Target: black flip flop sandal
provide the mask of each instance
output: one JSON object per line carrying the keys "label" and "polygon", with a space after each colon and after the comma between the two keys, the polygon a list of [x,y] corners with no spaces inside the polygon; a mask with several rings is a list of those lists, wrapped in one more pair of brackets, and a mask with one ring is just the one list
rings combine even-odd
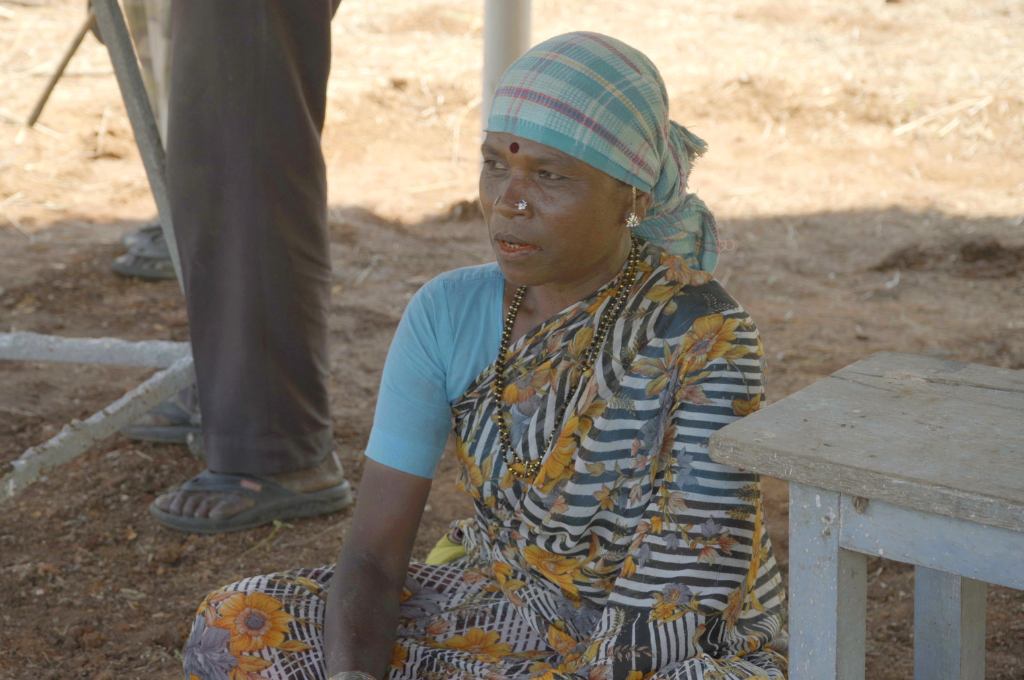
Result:
{"label": "black flip flop sandal", "polygon": [[198,413],[192,412],[175,397],[160,404],[134,423],[122,429],[120,433],[132,440],[171,444],[188,444],[190,436],[194,438],[199,437],[201,429]]}
{"label": "black flip flop sandal", "polygon": [[115,273],[128,277],[134,277],[146,280],[162,280],[175,279],[176,275],[170,257],[169,250],[163,235],[162,230],[158,228],[149,239],[140,239],[132,246],[128,252],[116,258],[110,266]]}
{"label": "black flip flop sandal", "polygon": [[226,519],[216,519],[180,516],[168,513],[151,504],[149,509],[152,516],[163,525],[183,532],[209,534],[239,531],[253,528],[279,520],[284,520],[332,513],[348,507],[352,502],[351,486],[347,481],[320,491],[301,493],[292,491],[272,480],[258,476],[218,473],[206,470],[177,488],[181,491],[239,495],[254,499],[254,506]]}
{"label": "black flip flop sandal", "polygon": [[141,244],[153,241],[157,235],[162,233],[162,228],[160,222],[155,222],[144,225],[136,230],[125,234],[122,238],[122,242],[125,247],[130,250],[140,246]]}

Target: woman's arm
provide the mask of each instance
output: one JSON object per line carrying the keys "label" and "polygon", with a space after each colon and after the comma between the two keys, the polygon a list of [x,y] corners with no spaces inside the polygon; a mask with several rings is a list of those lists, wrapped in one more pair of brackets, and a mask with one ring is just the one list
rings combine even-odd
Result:
{"label": "woman's arm", "polygon": [[359,490],[353,522],[346,536],[331,584],[327,604],[324,638],[327,677],[344,670],[361,670],[381,678],[385,677],[392,654],[398,623],[400,593],[405,582],[411,551],[432,480],[396,470],[367,458]]}

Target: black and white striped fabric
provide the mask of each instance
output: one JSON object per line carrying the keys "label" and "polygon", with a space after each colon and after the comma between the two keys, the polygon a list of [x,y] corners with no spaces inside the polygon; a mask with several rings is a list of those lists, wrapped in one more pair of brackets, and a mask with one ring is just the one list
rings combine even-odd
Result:
{"label": "black and white striped fabric", "polygon": [[[457,535],[467,555],[448,565],[412,564],[390,678],[523,678],[607,680],[744,680],[785,678],[785,657],[772,647],[782,639],[784,592],[764,523],[758,476],[712,462],[706,453],[710,433],[760,407],[764,397],[761,342],[751,318],[706,274],[689,269],[682,260],[650,245],[644,247],[639,278],[592,371],[584,374],[578,364],[615,290],[610,284],[527,333],[510,349],[504,398],[517,453],[524,459],[543,459],[535,480],[515,480],[498,453],[498,406],[491,394],[493,370],[484,371],[453,408],[461,487],[475,499],[475,517],[457,523]],[[287,638],[307,643],[309,650],[287,652],[267,646],[253,653],[269,662],[259,678],[320,677],[289,672],[304,655],[303,669],[322,667],[318,624],[322,609],[289,622]],[[269,592],[264,585],[308,572],[241,581],[226,592]],[[199,615],[216,628],[219,614],[214,603]],[[561,426],[554,421],[562,403],[568,403]]]}

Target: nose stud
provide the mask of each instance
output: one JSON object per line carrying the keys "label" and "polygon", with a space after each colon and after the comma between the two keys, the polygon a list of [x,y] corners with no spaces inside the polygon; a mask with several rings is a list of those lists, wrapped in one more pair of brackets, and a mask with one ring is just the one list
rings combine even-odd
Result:
{"label": "nose stud", "polygon": [[528,208],[528,204],[525,199],[521,199],[515,203],[515,208],[520,211],[524,211]]}

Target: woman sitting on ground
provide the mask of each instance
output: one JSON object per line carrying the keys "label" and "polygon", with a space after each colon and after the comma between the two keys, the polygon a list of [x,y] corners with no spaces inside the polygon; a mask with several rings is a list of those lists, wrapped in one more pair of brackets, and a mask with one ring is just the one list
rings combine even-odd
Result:
{"label": "woman sitting on ground", "polygon": [[[667,94],[659,74],[644,54],[599,33],[572,33],[536,45],[504,74],[490,112],[480,180],[480,202],[498,263],[449,271],[424,286],[409,304],[388,353],[355,514],[337,565],[245,579],[205,598],[185,650],[186,678],[438,678],[724,679],[785,678],[785,658],[770,647],[781,635],[783,589],[765,529],[758,476],[714,463],[707,457],[708,436],[723,425],[758,408],[763,398],[761,343],[752,320],[710,275],[717,258],[714,220],[701,201],[684,190],[692,163],[705,143],[668,118]],[[453,431],[462,487],[475,500],[475,517],[457,523],[427,564],[410,562],[411,551],[438,458]]]}

